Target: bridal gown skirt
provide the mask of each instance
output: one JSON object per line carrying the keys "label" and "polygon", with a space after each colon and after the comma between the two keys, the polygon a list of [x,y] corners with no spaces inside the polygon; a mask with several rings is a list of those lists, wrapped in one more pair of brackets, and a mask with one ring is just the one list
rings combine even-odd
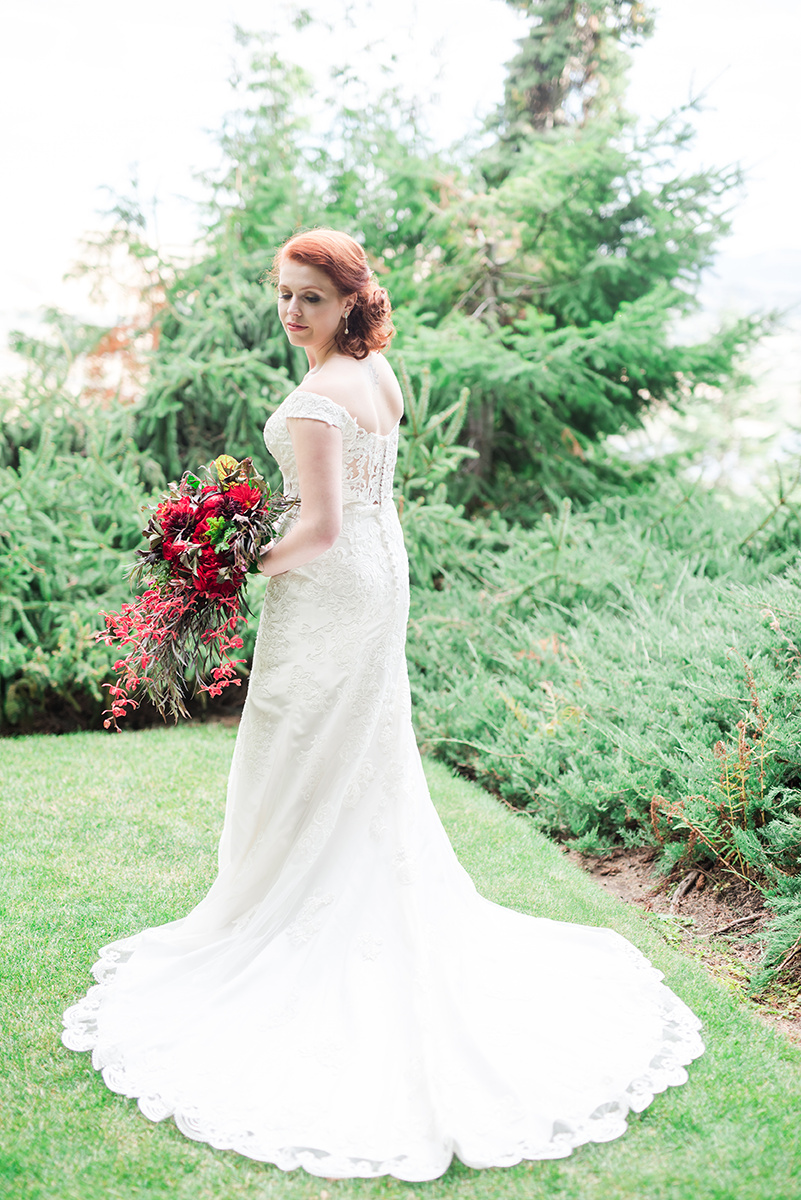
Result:
{"label": "bridal gown skirt", "polygon": [[638,950],[613,931],[524,916],[482,899],[458,862],[431,802],[412,731],[404,650],[408,575],[399,523],[392,503],[347,505],[340,540],[319,559],[270,581],[231,772],[217,878],[206,898],[185,918],[105,947],[94,969],[97,985],[65,1015],[67,1047],[90,1051],[109,1088],[134,1098],[152,1121],[171,1116],[187,1136],[280,1166],[330,1177],[393,1175],[412,1182],[444,1173],[454,1154],[471,1167],[507,1166],[526,1159],[563,1157],[582,1142],[611,1140],[626,1131],[626,1112],[642,1110],[662,1089],[686,1081],[685,1065],[703,1052],[698,1021]]}

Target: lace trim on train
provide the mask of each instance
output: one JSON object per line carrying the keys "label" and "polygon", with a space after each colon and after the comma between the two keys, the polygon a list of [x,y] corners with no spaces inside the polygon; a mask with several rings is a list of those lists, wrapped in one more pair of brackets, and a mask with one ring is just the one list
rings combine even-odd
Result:
{"label": "lace trim on train", "polygon": [[[520,1140],[505,1147],[489,1141],[480,1157],[463,1155],[458,1144],[449,1144],[381,1161],[332,1153],[320,1147],[288,1146],[250,1130],[236,1128],[208,1120],[191,1103],[178,1096],[168,1098],[150,1090],[146,1069],[140,1074],[120,1062],[102,1060],[107,1056],[98,1052],[96,1015],[104,996],[112,986],[118,966],[129,958],[139,937],[126,941],[127,952],[122,952],[113,945],[102,948],[92,973],[97,981],[83,999],[64,1013],[63,1045],[74,1051],[93,1050],[93,1064],[111,1090],[137,1100],[142,1114],[155,1123],[171,1116],[182,1134],[222,1150],[232,1150],[254,1160],[272,1163],[283,1170],[305,1169],[310,1175],[349,1178],[371,1178],[390,1175],[411,1183],[433,1179],[446,1172],[455,1153],[466,1166],[478,1169],[512,1166],[521,1161],[563,1158],[583,1143],[612,1141],[627,1132],[627,1113],[644,1111],[658,1093],[687,1082],[686,1066],[704,1052],[699,1020],[681,1003],[675,1009],[667,1000],[659,1006],[664,1023],[661,1044],[647,1071],[633,1080],[623,1092],[601,1105],[583,1122],[554,1121],[550,1137],[545,1140]],[[662,975],[635,947],[623,939],[630,963],[655,986],[661,986]]]}

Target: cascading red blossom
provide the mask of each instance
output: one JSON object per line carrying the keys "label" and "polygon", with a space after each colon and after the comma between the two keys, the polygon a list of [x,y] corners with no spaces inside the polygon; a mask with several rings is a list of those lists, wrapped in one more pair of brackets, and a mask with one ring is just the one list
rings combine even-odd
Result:
{"label": "cascading red blossom", "polygon": [[138,561],[130,571],[132,580],[148,584],[143,594],[113,613],[102,613],[106,628],[94,634],[97,640],[129,649],[126,655],[115,662],[116,681],[108,686],[111,705],[103,725],[119,730],[118,720],[140,704],[136,694],[145,694],[164,716],[188,716],[185,700],[193,676],[196,688],[216,697],[230,684],[240,685],[236,668],[243,660],[230,657],[244,645],[236,630],[244,620],[246,575],[257,570],[260,549],[277,536],[276,521],[297,502],[272,491],[247,458],[241,462],[223,454],[203,471],[208,481],[188,472],[154,508],[144,533],[149,548],[137,551]]}

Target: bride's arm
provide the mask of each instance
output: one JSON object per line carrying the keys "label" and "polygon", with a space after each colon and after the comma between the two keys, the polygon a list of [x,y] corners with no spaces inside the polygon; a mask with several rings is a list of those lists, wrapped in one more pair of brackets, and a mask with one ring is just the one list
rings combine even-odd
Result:
{"label": "bride's arm", "polygon": [[273,576],[305,564],[332,546],[340,532],[342,516],[342,436],[340,430],[319,420],[307,418],[292,418],[287,421],[296,461],[301,505],[299,517],[285,536],[275,542],[262,554],[259,569],[264,575]]}

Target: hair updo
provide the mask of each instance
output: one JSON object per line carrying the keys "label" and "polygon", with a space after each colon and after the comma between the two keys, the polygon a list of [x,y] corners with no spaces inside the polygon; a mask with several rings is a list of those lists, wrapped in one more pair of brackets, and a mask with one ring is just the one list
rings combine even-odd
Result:
{"label": "hair updo", "polygon": [[270,276],[273,283],[277,283],[282,262],[286,258],[320,269],[328,276],[341,296],[356,294],[356,299],[347,317],[348,331],[346,335],[344,324],[336,331],[335,340],[339,352],[363,360],[370,352],[385,349],[394,334],[388,292],[376,283],[361,245],[347,234],[323,227],[294,235],[279,249],[274,259]]}

